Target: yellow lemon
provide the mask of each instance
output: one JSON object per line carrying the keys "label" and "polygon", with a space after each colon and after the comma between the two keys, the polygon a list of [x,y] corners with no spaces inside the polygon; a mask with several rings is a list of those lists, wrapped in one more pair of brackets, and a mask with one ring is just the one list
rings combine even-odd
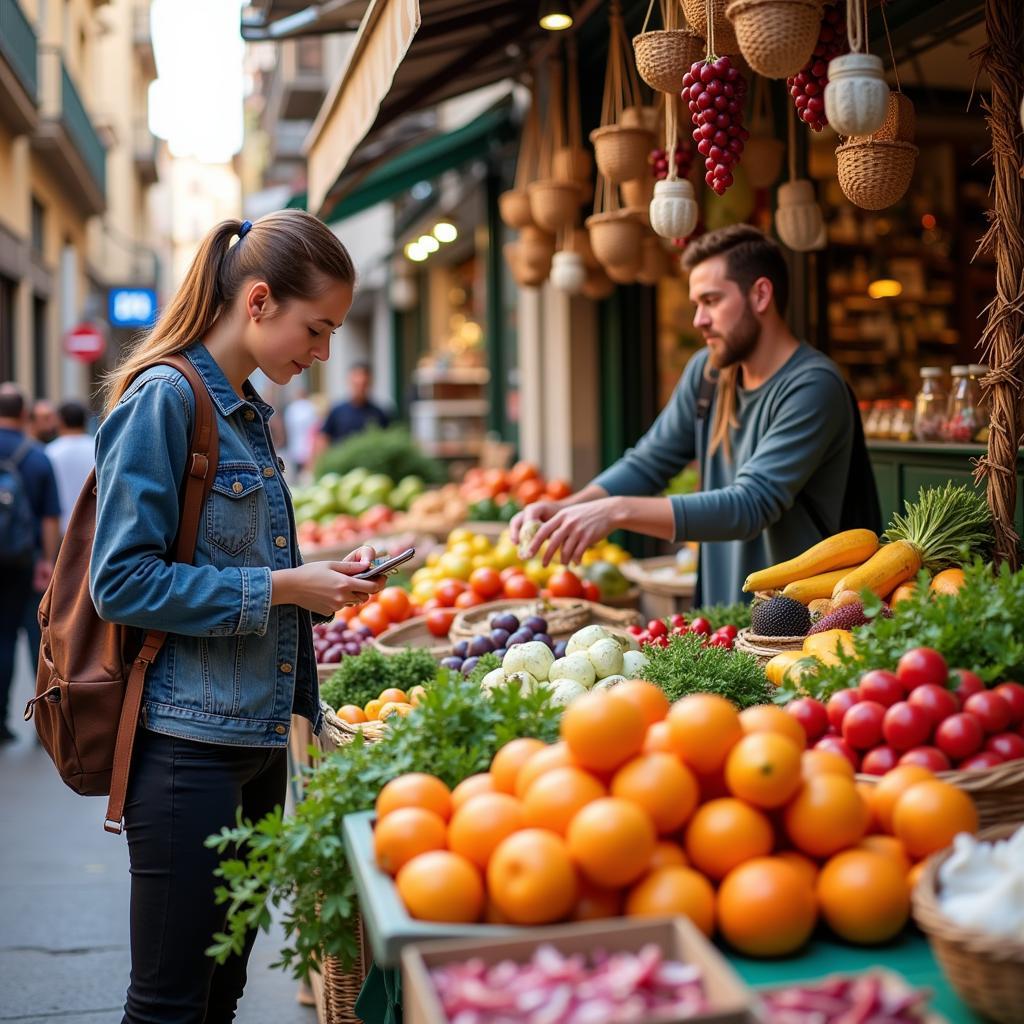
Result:
{"label": "yellow lemon", "polygon": [[452,551],[443,554],[438,565],[442,572],[443,576],[467,581],[472,570],[472,564],[470,558]]}
{"label": "yellow lemon", "polygon": [[451,548],[457,544],[471,540],[473,534],[471,530],[465,527],[459,527],[452,530],[448,536],[448,547]]}
{"label": "yellow lemon", "polygon": [[490,552],[492,548],[490,540],[485,535],[475,535],[472,539],[471,544],[475,554],[486,554]]}
{"label": "yellow lemon", "polygon": [[441,556],[440,552],[435,550],[430,552],[427,556],[426,561],[426,567],[435,567],[439,562]]}

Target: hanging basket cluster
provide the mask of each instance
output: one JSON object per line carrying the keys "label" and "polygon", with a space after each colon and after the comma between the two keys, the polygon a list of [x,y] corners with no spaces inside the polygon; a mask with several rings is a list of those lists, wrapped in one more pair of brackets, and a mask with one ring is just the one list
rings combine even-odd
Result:
{"label": "hanging basket cluster", "polygon": [[664,29],[648,31],[647,27],[653,10],[654,0],[650,1],[641,33],[632,40],[637,70],[641,79],[653,90],[672,95],[678,94],[682,78],[693,62],[702,56],[705,48],[704,39],[685,23],[678,0],[658,0]]}
{"label": "hanging basket cluster", "polygon": [[785,78],[795,74],[805,65],[817,42],[822,16],[820,0],[732,0],[726,10],[727,19],[731,22],[740,52],[753,71],[768,78]]}

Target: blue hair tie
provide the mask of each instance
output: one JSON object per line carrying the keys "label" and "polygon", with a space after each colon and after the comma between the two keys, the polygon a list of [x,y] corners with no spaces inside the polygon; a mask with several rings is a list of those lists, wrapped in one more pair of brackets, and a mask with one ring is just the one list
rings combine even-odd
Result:
{"label": "blue hair tie", "polygon": [[241,225],[238,231],[238,238],[240,240],[248,233],[252,226],[251,220],[244,220]]}

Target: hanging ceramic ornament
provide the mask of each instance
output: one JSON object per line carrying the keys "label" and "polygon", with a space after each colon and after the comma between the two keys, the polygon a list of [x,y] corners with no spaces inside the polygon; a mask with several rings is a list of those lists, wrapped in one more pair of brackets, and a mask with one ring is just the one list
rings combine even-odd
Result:
{"label": "hanging ceramic ornament", "polygon": [[692,185],[687,179],[678,177],[677,171],[676,154],[678,143],[678,102],[675,96],[666,96],[666,149],[668,153],[668,167],[667,178],[654,182],[654,193],[649,206],[650,227],[660,238],[687,238],[696,227],[699,211]]}
{"label": "hanging ceramic ornament", "polygon": [[795,132],[795,111],[791,106],[788,117],[789,155],[789,181],[778,188],[778,203],[774,219],[776,232],[781,240],[789,249],[799,252],[807,252],[823,247],[825,227],[820,205],[817,203],[813,185],[809,179],[796,179]]}
{"label": "hanging ceramic ornament", "polygon": [[554,253],[550,273],[550,281],[554,287],[569,294],[581,293],[587,274],[583,259],[579,253],[564,250]]}
{"label": "hanging ceramic ornament", "polygon": [[838,134],[843,136],[870,135],[881,126],[885,118],[888,92],[882,59],[866,52],[867,38],[867,15],[866,0],[849,0],[847,10],[847,32],[852,52],[833,58],[827,66],[828,82],[824,92],[825,114],[828,122]]}

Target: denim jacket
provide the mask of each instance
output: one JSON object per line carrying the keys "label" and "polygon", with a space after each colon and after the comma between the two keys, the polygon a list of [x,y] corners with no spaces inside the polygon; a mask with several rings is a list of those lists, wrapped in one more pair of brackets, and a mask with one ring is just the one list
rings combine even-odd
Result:
{"label": "denim jacket", "polygon": [[157,732],[196,740],[246,746],[285,746],[292,712],[306,716],[318,733],[321,721],[310,612],[293,605],[271,606],[271,570],[300,565],[291,500],[267,426],[273,411],[246,382],[247,399],[240,398],[203,344],[195,343],[185,352],[208,387],[219,430],[219,465],[199,528],[193,565],[170,561],[180,515],[180,497],[195,405],[191,388],[179,370],[157,365],[139,375],[100,427],[96,439],[97,521],[90,570],[91,594],[101,618],[126,625],[168,631],[167,640],[145,678],[142,725]]}

